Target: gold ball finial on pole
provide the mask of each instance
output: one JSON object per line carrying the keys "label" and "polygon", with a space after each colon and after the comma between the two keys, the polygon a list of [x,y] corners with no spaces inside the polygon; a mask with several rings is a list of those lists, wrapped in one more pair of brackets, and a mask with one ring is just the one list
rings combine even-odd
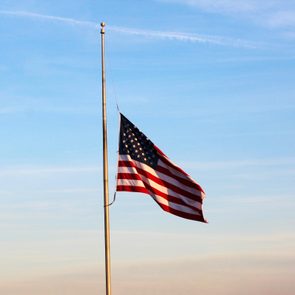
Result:
{"label": "gold ball finial on pole", "polygon": [[106,24],[104,23],[106,22],[101,22],[100,26],[101,24],[101,34],[104,34],[105,32],[105,30],[104,29]]}

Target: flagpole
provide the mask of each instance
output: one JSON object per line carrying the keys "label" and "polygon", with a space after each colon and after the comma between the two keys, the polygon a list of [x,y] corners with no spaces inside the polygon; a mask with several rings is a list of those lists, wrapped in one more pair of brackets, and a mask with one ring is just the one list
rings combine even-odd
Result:
{"label": "flagpole", "polygon": [[110,234],[109,211],[109,198],[108,175],[108,159],[107,136],[107,129],[106,106],[106,91],[105,68],[105,62],[104,58],[105,54],[105,42],[104,38],[105,32],[105,24],[103,21],[101,24],[101,55],[102,77],[102,111],[103,143],[103,173],[104,195],[104,223],[105,245],[105,268],[106,290],[106,295],[111,295],[111,272],[110,267],[111,269],[110,260]]}

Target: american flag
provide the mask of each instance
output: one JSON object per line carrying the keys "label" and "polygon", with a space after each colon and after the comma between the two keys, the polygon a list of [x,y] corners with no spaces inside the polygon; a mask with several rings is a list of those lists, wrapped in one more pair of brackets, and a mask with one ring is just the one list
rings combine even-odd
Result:
{"label": "american flag", "polygon": [[116,191],[140,192],[150,195],[162,209],[172,214],[185,218],[202,222],[206,222],[203,216],[202,205],[205,194],[202,188],[191,177],[175,164],[156,146],[131,122],[122,114],[120,114],[119,158],[118,163],[117,185]]}

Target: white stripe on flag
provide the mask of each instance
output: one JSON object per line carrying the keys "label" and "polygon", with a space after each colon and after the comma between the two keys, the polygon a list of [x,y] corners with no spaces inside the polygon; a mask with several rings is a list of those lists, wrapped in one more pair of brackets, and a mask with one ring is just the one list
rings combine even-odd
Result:
{"label": "white stripe on flag", "polygon": [[[172,208],[173,209],[190,214],[197,215],[201,215],[199,212],[188,207],[178,204],[172,202],[167,200],[164,198],[151,192],[150,193],[154,200],[161,204]],[[136,187],[144,187],[142,181],[138,180],[122,179],[118,179],[117,183],[120,185]]]}
{"label": "white stripe on flag", "polygon": [[[138,161],[134,160],[128,155],[120,155],[119,158],[120,161],[129,161],[131,162],[137,167],[152,174],[154,176],[169,183],[182,189],[192,194],[202,197],[203,193],[200,191],[196,189],[189,187],[173,178],[162,173],[157,171],[149,166],[145,164]],[[168,166],[166,165],[162,162],[161,166],[165,168],[167,168]],[[181,177],[185,180],[190,181],[192,181],[187,178],[183,178],[183,176]],[[169,168],[170,172],[172,173],[171,169],[172,169],[169,165]],[[179,172],[176,173],[180,174]]]}
{"label": "white stripe on flag", "polygon": [[202,204],[196,200],[193,200],[176,192],[175,192],[171,189],[169,189],[165,186],[163,186],[144,176],[139,173],[132,171],[131,169],[131,171],[128,169],[133,167],[118,167],[118,172],[121,173],[127,173],[132,174],[139,175],[142,180],[147,183],[152,187],[165,194],[170,196],[175,197],[181,200],[185,203],[190,206],[193,206],[200,210],[202,210]]}

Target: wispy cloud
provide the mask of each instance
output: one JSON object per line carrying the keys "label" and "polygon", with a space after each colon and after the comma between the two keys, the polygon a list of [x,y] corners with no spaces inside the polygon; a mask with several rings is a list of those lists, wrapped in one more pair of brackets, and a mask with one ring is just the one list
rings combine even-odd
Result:
{"label": "wispy cloud", "polygon": [[92,172],[96,172],[100,171],[99,167],[95,166],[64,166],[66,167],[60,166],[55,166],[57,167],[51,166],[53,167],[22,167],[6,168],[2,168],[0,171],[0,176],[11,175],[37,175],[44,174],[71,173],[79,173]]}
{"label": "wispy cloud", "polygon": [[274,167],[291,165],[292,167],[295,163],[295,158],[293,157],[289,157],[291,158],[284,158],[262,159],[256,159],[236,160],[238,161],[231,160],[225,161],[191,162],[187,163],[183,162],[183,166],[184,165],[189,168],[195,168],[207,170],[208,169],[210,170],[223,169],[243,168],[250,167]]}
{"label": "wispy cloud", "polygon": [[271,6],[273,1],[269,1],[268,3],[263,2],[254,0],[160,0],[161,2],[174,3],[178,3],[182,4],[196,7],[209,11],[235,12],[252,12],[268,7],[266,6]]}
{"label": "wispy cloud", "polygon": [[294,41],[292,40],[295,40],[295,32],[286,31],[283,35],[286,39]]}
{"label": "wispy cloud", "polygon": [[245,196],[239,196],[241,197],[233,196],[228,196],[224,197],[228,200],[228,202],[234,203],[233,202],[237,203],[246,204],[261,204],[266,205],[269,209],[270,205],[274,205],[277,209],[280,206],[285,206],[286,208],[295,205],[294,197],[295,196],[291,194],[289,195],[282,195],[284,194],[276,195],[269,195],[269,194],[266,196],[257,195]]}
{"label": "wispy cloud", "polygon": [[294,27],[295,25],[294,17],[295,13],[295,8],[294,1],[287,0],[282,2],[278,0],[263,1],[255,0],[156,0],[164,3],[168,3],[185,5],[209,12],[227,15],[242,17],[259,24],[273,28]]}
{"label": "wispy cloud", "polygon": [[291,11],[279,11],[275,13],[269,17],[268,22],[269,26],[274,27],[287,27],[285,28],[291,27],[295,27],[295,10]]}
{"label": "wispy cloud", "polygon": [[143,37],[151,38],[171,40],[190,42],[197,43],[212,44],[226,46],[236,47],[253,48],[257,48],[258,44],[250,41],[239,39],[235,39],[218,36],[193,34],[181,32],[170,31],[161,31],[145,30],[128,28],[113,26],[109,26],[110,30],[116,32],[132,35],[145,36]]}
{"label": "wispy cloud", "polygon": [[[167,31],[157,31],[140,29],[117,26],[108,26],[108,30],[118,33],[136,36],[139,36],[152,39],[167,40],[184,42],[188,42],[219,45],[226,46],[248,48],[254,48],[261,47],[256,43],[241,39],[237,39],[220,36],[216,36],[196,34],[187,33],[183,32]],[[0,10],[0,14],[4,15],[8,15],[18,17],[22,17],[34,19],[45,20],[55,22],[60,22],[68,25],[89,27],[90,28],[98,28],[98,24],[94,22],[77,20],[72,18],[68,18],[56,16],[47,15],[35,13],[22,11],[10,11]]]}
{"label": "wispy cloud", "polygon": [[14,11],[0,10],[0,14],[13,16],[29,18],[33,19],[46,20],[56,22],[61,22],[69,25],[82,26],[86,26],[94,28],[99,27],[97,26],[99,25],[94,22],[77,20],[72,18],[68,18],[56,16],[47,15],[36,13],[24,11]]}
{"label": "wispy cloud", "polygon": [[90,107],[80,106],[75,107],[61,106],[60,107],[56,106],[50,106],[26,105],[28,106],[8,107],[0,107],[0,116],[3,115],[14,115],[22,113],[30,112],[47,113],[61,114],[80,115],[97,115],[97,113],[95,109]]}
{"label": "wispy cloud", "polygon": [[[34,97],[17,96],[9,95],[9,93],[0,93],[0,116],[15,115],[26,113],[51,113],[58,114],[81,115],[97,115],[97,111],[90,101],[86,106],[85,102],[83,105],[73,103],[71,106],[60,104],[62,103],[53,103],[50,98],[51,102],[46,101],[47,98],[41,97]],[[54,98],[55,102],[59,99]]]}
{"label": "wispy cloud", "polygon": [[14,114],[17,113],[25,111],[22,109],[24,108],[14,107],[0,107],[0,115]]}

